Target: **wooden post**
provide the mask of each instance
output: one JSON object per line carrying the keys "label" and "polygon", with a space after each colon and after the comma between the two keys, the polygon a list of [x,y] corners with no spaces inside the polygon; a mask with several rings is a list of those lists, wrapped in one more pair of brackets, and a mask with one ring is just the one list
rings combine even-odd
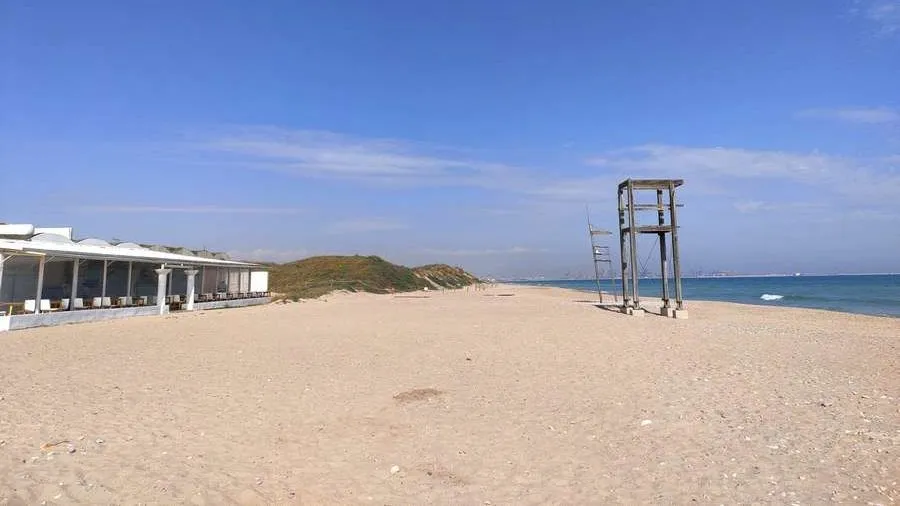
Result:
{"label": "wooden post", "polygon": [[[662,231],[658,233],[658,238],[660,251],[661,273],[662,297],[663,308],[668,308],[670,305],[669,297],[668,274],[668,269],[666,239],[666,234]],[[663,193],[662,189],[657,189],[658,224],[661,228],[665,223],[665,217],[663,197]]]}
{"label": "wooden post", "polygon": [[676,214],[676,191],[674,182],[670,180],[669,185],[670,218],[672,241],[672,248],[675,288],[676,309],[683,310],[683,300],[681,278],[679,247],[678,236],[678,228]]}
{"label": "wooden post", "polygon": [[42,297],[43,286],[45,265],[46,257],[42,256],[39,259],[38,270],[38,274],[36,292],[36,296],[34,313],[39,315],[40,311],[40,305]]}
{"label": "wooden post", "polygon": [[627,183],[627,193],[629,221],[630,259],[630,266],[632,282],[634,309],[640,309],[640,302],[638,276],[639,276],[638,268],[637,245],[637,226],[635,212],[634,185],[633,181],[629,179]]}
{"label": "wooden post", "polygon": [[628,261],[626,259],[626,252],[625,237],[623,229],[625,225],[625,211],[623,201],[623,195],[621,187],[618,190],[619,231],[620,241],[620,253],[621,275],[621,281],[623,297],[623,306],[627,307],[630,301],[631,300],[627,289],[628,285],[626,274],[626,269]]}
{"label": "wooden post", "polygon": [[76,258],[73,263],[72,281],[71,294],[69,306],[69,310],[74,311],[75,309],[75,300],[78,295],[78,284],[79,274],[80,260]]}

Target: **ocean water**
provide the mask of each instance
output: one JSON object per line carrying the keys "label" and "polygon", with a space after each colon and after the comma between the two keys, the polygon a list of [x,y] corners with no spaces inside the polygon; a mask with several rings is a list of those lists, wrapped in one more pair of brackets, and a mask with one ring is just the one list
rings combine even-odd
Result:
{"label": "ocean water", "polygon": [[[682,282],[685,301],[698,300],[721,301],[770,306],[785,306],[820,309],[881,316],[900,317],[900,275],[844,275],[840,276],[732,277],[700,278],[683,278]],[[525,281],[524,284],[561,287],[596,293],[596,282],[592,280]],[[661,292],[660,279],[640,279],[639,284],[641,297],[659,297]],[[604,291],[612,291],[612,282],[604,279],[602,286]],[[618,280],[615,286],[617,293],[622,289]]]}

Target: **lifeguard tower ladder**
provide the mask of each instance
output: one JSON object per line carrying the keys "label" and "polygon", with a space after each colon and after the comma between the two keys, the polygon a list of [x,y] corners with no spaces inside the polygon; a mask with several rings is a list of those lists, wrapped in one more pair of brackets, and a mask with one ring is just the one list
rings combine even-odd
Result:
{"label": "lifeguard tower ladder", "polygon": [[610,293],[612,293],[615,303],[618,304],[618,298],[612,266],[612,259],[609,246],[600,243],[601,237],[610,236],[611,232],[603,229],[595,228],[590,222],[590,216],[588,212],[588,228],[592,252],[595,276],[599,299],[601,304],[606,304],[610,301],[604,299],[604,294],[602,286],[603,272],[608,274],[611,288]]}

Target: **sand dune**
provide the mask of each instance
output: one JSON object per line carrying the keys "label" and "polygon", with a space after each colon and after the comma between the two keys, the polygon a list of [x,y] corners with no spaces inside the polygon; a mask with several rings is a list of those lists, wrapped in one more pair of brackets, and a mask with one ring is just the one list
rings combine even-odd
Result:
{"label": "sand dune", "polygon": [[562,290],[501,286],[485,291],[430,292],[426,298],[342,294],[311,302],[145,318],[14,332],[1,336],[3,365],[0,371],[0,504],[142,503],[235,504],[609,504],[894,503],[900,501],[900,320],[805,310],[692,302],[690,320],[626,317],[582,303],[586,295]]}

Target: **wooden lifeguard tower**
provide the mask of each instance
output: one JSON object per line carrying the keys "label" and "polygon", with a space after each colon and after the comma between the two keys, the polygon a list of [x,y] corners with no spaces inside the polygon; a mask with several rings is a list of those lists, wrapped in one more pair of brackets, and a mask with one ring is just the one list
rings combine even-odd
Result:
{"label": "wooden lifeguard tower", "polygon": [[[621,281],[623,296],[622,312],[638,316],[644,315],[639,292],[639,271],[637,247],[637,234],[654,234],[658,236],[662,293],[661,315],[676,318],[687,318],[687,312],[684,308],[683,301],[678,235],[677,208],[681,206],[676,202],[676,189],[684,184],[682,179],[628,179],[618,184],[618,202],[621,263]],[[656,223],[649,225],[639,225],[637,218],[637,211],[656,211]],[[671,237],[672,277],[674,284],[674,308],[670,297],[667,237]],[[656,203],[648,204],[640,204],[636,202],[637,192],[656,192]]]}

